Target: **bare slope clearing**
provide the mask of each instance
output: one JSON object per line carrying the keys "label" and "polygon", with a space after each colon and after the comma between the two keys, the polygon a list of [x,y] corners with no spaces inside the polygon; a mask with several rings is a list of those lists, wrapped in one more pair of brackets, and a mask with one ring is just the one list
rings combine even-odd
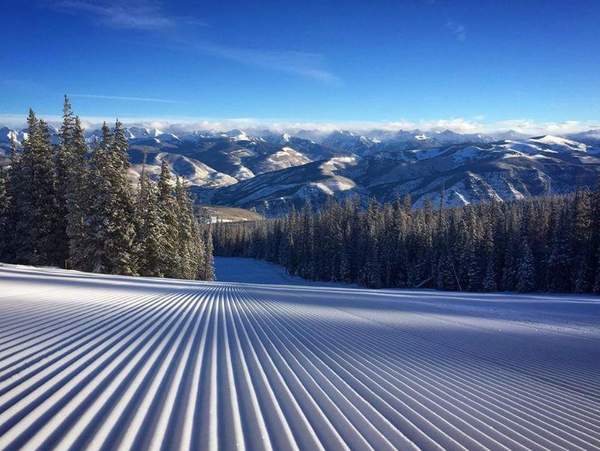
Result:
{"label": "bare slope clearing", "polygon": [[[334,287],[244,284],[234,282],[206,283],[94,275],[75,272],[0,266],[0,449],[232,449],[236,448],[313,449],[412,449],[588,449],[600,447],[600,298],[586,297],[482,295],[420,291],[379,291]],[[243,265],[252,272],[252,263],[231,260],[218,264]]]}

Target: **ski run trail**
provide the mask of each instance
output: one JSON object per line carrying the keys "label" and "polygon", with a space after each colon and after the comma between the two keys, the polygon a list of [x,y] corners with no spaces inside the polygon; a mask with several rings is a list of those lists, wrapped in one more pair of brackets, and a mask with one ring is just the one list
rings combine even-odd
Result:
{"label": "ski run trail", "polygon": [[[600,298],[591,296],[555,295],[464,294],[421,290],[373,290],[336,286],[258,284],[234,282],[198,282],[98,275],[62,270],[0,265],[0,450],[43,450],[125,449],[130,450],[329,449],[452,449],[600,449]],[[253,262],[221,259],[218,265],[244,266],[237,273],[252,274]]]}

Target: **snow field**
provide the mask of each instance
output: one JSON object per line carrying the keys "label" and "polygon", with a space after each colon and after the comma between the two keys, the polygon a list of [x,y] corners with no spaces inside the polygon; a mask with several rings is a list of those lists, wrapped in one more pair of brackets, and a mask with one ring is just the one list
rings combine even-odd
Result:
{"label": "snow field", "polygon": [[[558,449],[600,449],[600,299],[592,297],[554,296],[485,295],[423,291],[366,290],[338,287],[245,284],[233,282],[193,282],[97,275],[64,271],[0,265],[0,449]],[[246,271],[252,272],[252,262],[232,259],[231,264],[248,265]]]}

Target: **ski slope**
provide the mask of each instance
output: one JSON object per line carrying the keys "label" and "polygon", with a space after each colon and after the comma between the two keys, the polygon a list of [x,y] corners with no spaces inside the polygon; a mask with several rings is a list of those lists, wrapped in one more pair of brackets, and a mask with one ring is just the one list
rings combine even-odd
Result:
{"label": "ski slope", "polygon": [[[245,284],[234,281],[207,283],[97,275],[59,270],[0,265],[0,449],[15,449],[193,449],[202,450],[235,449],[588,449],[600,448],[600,297],[485,295],[424,291],[367,290],[333,286]],[[238,273],[252,274],[252,261],[219,260],[216,274],[223,274],[223,265],[242,265]]]}

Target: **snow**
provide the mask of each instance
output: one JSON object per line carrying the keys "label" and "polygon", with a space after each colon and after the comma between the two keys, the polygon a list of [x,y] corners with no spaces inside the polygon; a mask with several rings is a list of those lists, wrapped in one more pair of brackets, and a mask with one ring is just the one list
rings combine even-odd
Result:
{"label": "snow", "polygon": [[221,282],[238,282],[256,284],[270,284],[291,285],[314,286],[325,286],[354,287],[354,285],[348,284],[316,282],[306,280],[296,276],[291,275],[281,266],[269,262],[247,258],[235,257],[215,257],[215,270],[217,280]]}
{"label": "snow", "polygon": [[557,295],[466,294],[419,290],[373,290],[309,283],[288,276],[278,267],[245,259],[217,259],[217,274],[223,282],[197,282],[86,274],[81,272],[4,265],[0,271],[0,449],[348,449],[594,449],[600,447],[600,297]]}
{"label": "snow", "polygon": [[341,192],[350,190],[355,188],[356,184],[351,180],[345,177],[340,176],[336,176],[329,179],[325,179],[321,181],[317,182],[310,183],[310,186],[314,186],[328,195],[333,195],[337,192]]}
{"label": "snow", "polygon": [[574,150],[583,152],[587,152],[587,145],[582,143],[570,140],[565,138],[549,135],[544,136],[530,139],[530,141],[540,143],[551,146],[557,148],[567,148],[564,150]]}
{"label": "snow", "polygon": [[452,154],[452,158],[454,162],[460,163],[478,158],[485,151],[479,147],[473,146],[469,146],[460,149]]}
{"label": "snow", "polygon": [[358,163],[358,159],[354,156],[344,156],[342,157],[334,157],[327,160],[320,165],[321,170],[326,174],[332,174],[339,170],[342,170],[348,167],[352,166],[356,166]]}
{"label": "snow", "polygon": [[250,141],[251,139],[246,133],[246,132],[238,129],[234,129],[224,133],[221,133],[221,136],[230,138],[234,141]]}
{"label": "snow", "polygon": [[282,147],[280,150],[268,156],[263,164],[266,173],[268,172],[306,164],[311,162],[311,160],[301,153],[290,147]]}
{"label": "snow", "polygon": [[417,160],[422,160],[434,158],[438,156],[443,153],[443,150],[438,148],[433,148],[429,149],[418,149],[410,150],[409,152],[413,154]]}

